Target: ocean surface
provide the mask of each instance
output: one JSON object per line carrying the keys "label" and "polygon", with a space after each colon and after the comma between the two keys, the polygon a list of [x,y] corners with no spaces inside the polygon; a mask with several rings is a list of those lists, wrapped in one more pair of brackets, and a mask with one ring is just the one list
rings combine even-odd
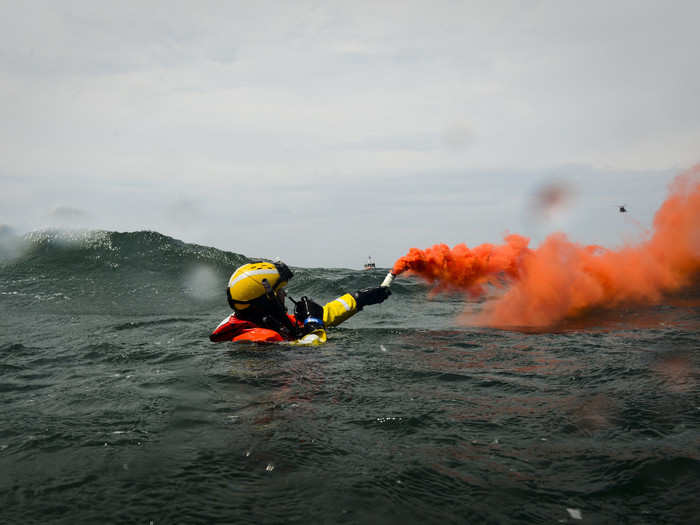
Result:
{"label": "ocean surface", "polygon": [[[189,523],[398,523],[523,523],[697,523],[700,518],[700,293],[697,286],[658,305],[597,312],[549,331],[505,330],[461,326],[459,314],[484,307],[459,295],[431,296],[428,284],[399,276],[386,303],[370,307],[330,332],[328,344],[314,348],[210,343],[208,334],[229,312],[223,291],[231,271],[249,259],[242,255],[185,243],[154,232],[37,232],[18,238],[4,230],[0,245],[0,523]],[[297,268],[288,292],[326,302],[346,292],[380,284],[388,269],[365,271],[358,269]]]}

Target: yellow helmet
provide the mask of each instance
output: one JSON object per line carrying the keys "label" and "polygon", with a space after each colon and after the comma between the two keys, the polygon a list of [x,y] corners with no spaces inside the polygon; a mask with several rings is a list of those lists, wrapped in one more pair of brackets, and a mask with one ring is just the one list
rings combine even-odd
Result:
{"label": "yellow helmet", "polygon": [[254,262],[241,266],[231,275],[227,288],[227,294],[228,302],[235,311],[242,311],[259,302],[264,302],[264,298],[271,300],[277,299],[277,292],[286,285],[293,275],[285,263]]}

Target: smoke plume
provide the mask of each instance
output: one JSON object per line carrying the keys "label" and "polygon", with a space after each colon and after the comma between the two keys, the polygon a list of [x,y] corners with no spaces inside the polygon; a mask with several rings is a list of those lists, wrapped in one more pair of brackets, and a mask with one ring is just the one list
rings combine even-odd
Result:
{"label": "smoke plume", "polygon": [[487,303],[476,323],[491,326],[549,327],[563,320],[581,316],[592,309],[617,307],[623,304],[652,304],[660,301],[664,295],[681,290],[695,279],[700,271],[700,163],[675,178],[669,188],[669,195],[655,215],[652,228],[645,240],[613,250],[593,245],[584,246],[571,241],[562,233],[553,233],[536,249],[529,248],[529,239],[518,235],[508,235],[502,245],[484,244],[471,249],[463,244],[450,248],[442,243],[424,250],[413,248],[396,262],[391,272],[397,275],[406,272],[418,275],[434,285],[437,292],[462,290],[473,296],[484,295],[486,284],[507,288],[499,299]]}

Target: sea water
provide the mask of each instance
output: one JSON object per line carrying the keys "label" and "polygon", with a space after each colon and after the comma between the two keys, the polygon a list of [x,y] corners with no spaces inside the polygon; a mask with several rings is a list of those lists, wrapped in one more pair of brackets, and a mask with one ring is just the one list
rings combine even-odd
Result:
{"label": "sea water", "polygon": [[[4,242],[0,274],[0,523],[627,523],[633,524],[688,523],[698,520],[700,484],[699,305],[697,287],[657,305],[598,312],[548,331],[506,330],[463,326],[462,313],[484,307],[460,295],[431,296],[428,284],[401,276],[392,285],[392,296],[330,331],[328,344],[313,348],[209,342],[208,334],[229,312],[223,291],[229,274],[247,257],[178,241],[154,232],[41,232]],[[387,271],[294,268],[290,296],[308,295],[323,303],[344,293],[380,283]]]}

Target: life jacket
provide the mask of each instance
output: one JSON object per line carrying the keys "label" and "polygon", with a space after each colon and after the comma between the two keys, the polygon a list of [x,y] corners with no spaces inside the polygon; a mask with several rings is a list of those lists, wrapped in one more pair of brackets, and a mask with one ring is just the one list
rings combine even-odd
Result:
{"label": "life jacket", "polygon": [[[312,346],[325,343],[327,339],[325,328],[315,330],[295,340],[286,337],[276,330],[263,327],[256,323],[238,318],[235,313],[224,319],[210,335],[210,340],[214,342],[236,341],[243,342],[247,341],[254,342],[272,343],[288,341],[291,345]],[[325,327],[334,327],[348,319],[361,309],[357,304],[356,298],[351,293],[347,293],[323,306],[323,323]],[[292,315],[286,314],[293,326],[301,328],[304,326]]]}
{"label": "life jacket", "polygon": [[[233,313],[219,324],[209,337],[214,342],[233,341],[268,342],[270,343],[287,341],[279,332],[272,329],[262,327],[250,321],[239,319]],[[289,319],[294,326],[300,326],[294,315],[286,314]]]}

